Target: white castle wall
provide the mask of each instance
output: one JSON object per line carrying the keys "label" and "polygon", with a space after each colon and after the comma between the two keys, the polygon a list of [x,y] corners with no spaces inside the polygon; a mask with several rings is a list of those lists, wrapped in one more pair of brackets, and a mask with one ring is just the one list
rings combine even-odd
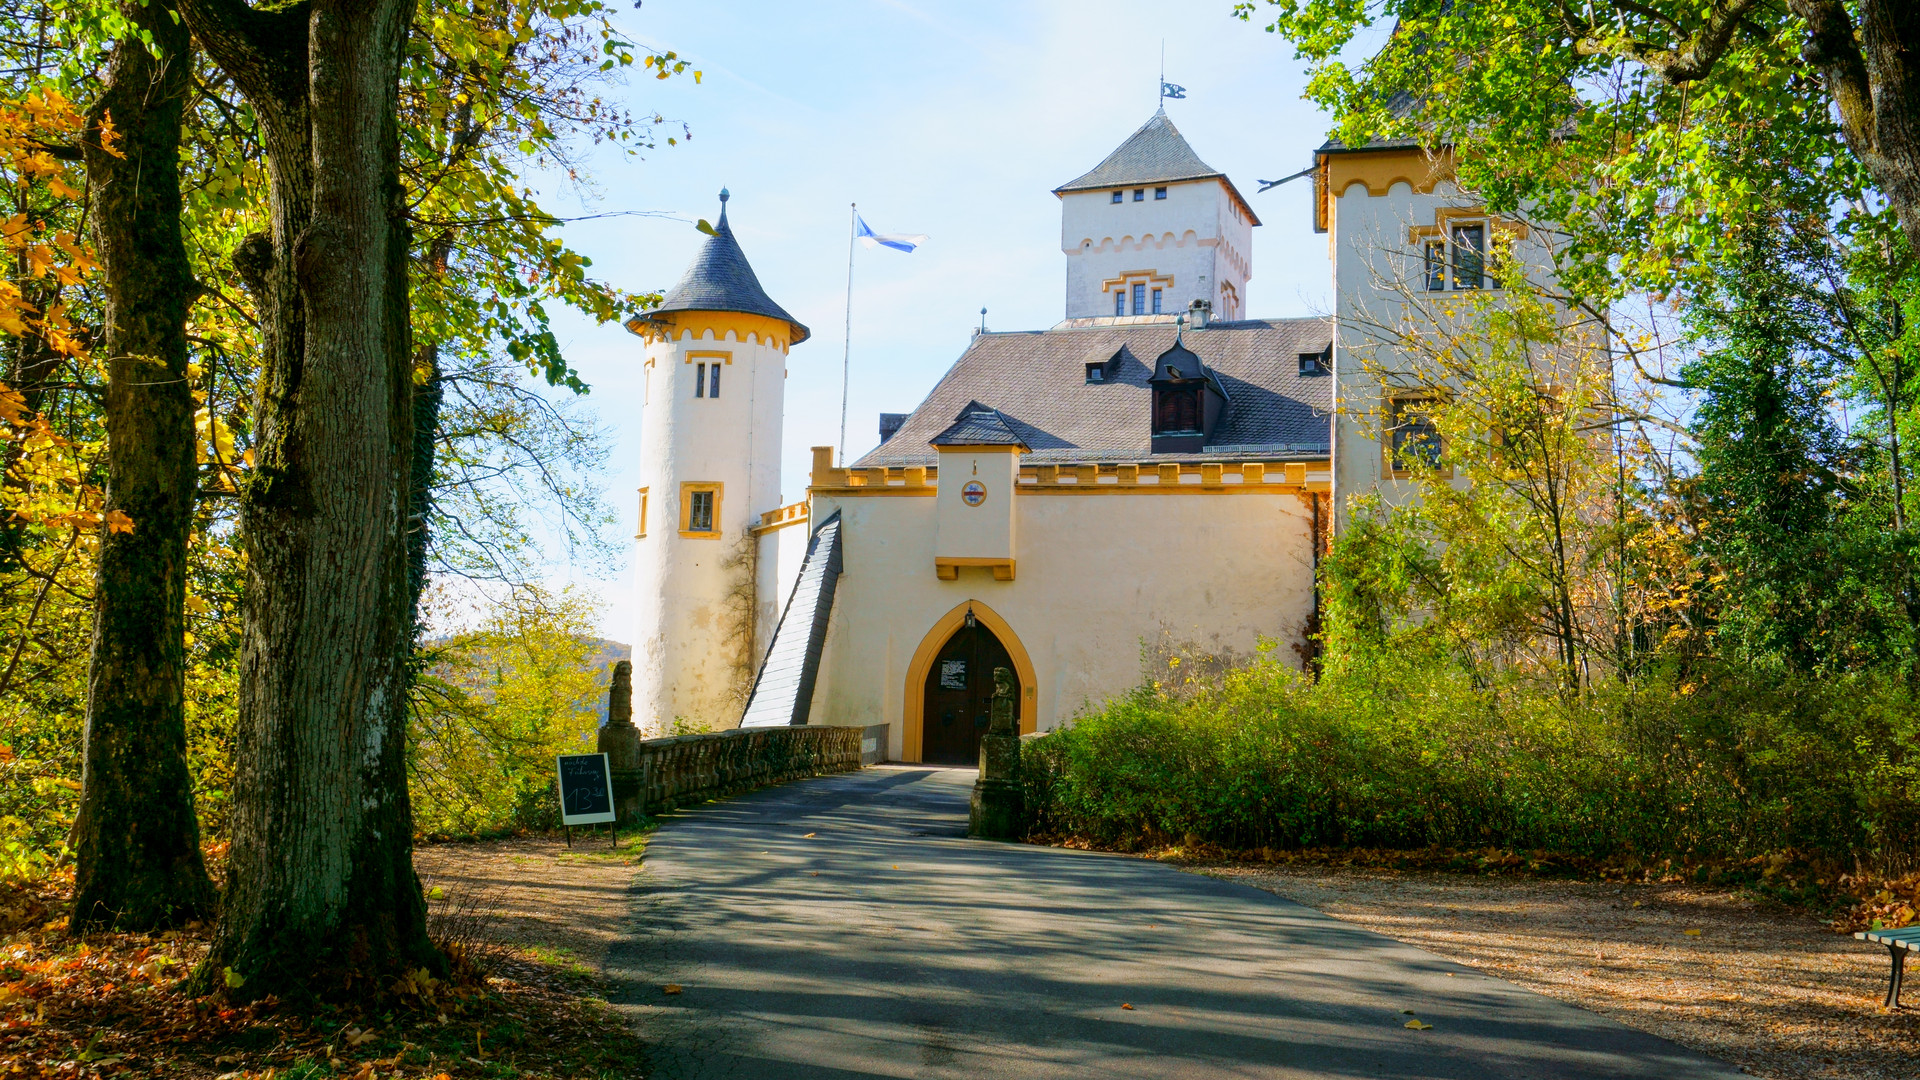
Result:
{"label": "white castle wall", "polygon": [[1144,657],[1191,645],[1220,657],[1250,658],[1263,638],[1278,639],[1280,659],[1293,664],[1312,606],[1311,512],[1295,494],[1196,493],[1191,495],[1016,495],[1016,579],[1000,582],[986,569],[963,569],[956,581],[939,580],[934,571],[939,498],[814,496],[815,515],[843,512],[844,572],[840,578],[812,711],[816,724],[891,724],[889,758],[900,760],[905,749],[906,696],[924,692],[906,685],[912,658],[933,625],[959,604],[978,600],[1006,621],[1033,663],[1036,730],[1052,730],[1086,707],[1127,692],[1142,682]]}
{"label": "white castle wall", "polygon": [[[750,532],[762,513],[781,505],[780,464],[785,368],[784,337],[746,330],[680,330],[669,340],[655,335],[646,343],[646,384],[641,433],[641,476],[648,493],[646,532],[635,544],[634,720],[650,736],[668,730],[676,716],[714,729],[737,725],[759,656],[755,639],[768,632],[778,598],[763,596],[755,566],[759,546]],[[682,536],[681,493],[686,484],[719,483],[718,537]],[[696,364],[718,362],[722,372],[720,397],[693,397]],[[727,315],[728,323],[781,327],[774,321]]]}
{"label": "white castle wall", "polygon": [[1154,186],[1145,187],[1146,200],[1135,203],[1128,187],[1121,203],[1111,203],[1111,190],[1066,193],[1062,197],[1062,250],[1067,256],[1066,319],[1113,316],[1113,297],[1103,284],[1130,271],[1149,270],[1174,278],[1162,300],[1165,314],[1183,313],[1194,298],[1212,302],[1216,317],[1228,317],[1221,287],[1224,282],[1240,302],[1238,317],[1245,317],[1246,284],[1251,274],[1252,223],[1222,182],[1209,180],[1170,184],[1166,200],[1153,199]]}

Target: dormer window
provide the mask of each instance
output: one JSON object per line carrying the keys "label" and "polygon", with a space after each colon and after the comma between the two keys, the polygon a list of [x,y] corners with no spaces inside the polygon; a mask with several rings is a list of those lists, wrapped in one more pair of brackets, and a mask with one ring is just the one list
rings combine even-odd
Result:
{"label": "dormer window", "polygon": [[1107,381],[1107,366],[1105,362],[1087,363],[1085,369],[1085,382],[1090,383],[1103,383]]}
{"label": "dormer window", "polygon": [[1315,376],[1328,374],[1331,370],[1330,366],[1332,347],[1331,342],[1323,351],[1298,354],[1300,376]]}
{"label": "dormer window", "polygon": [[1201,433],[1200,386],[1196,384],[1157,388],[1154,400],[1153,435]]}

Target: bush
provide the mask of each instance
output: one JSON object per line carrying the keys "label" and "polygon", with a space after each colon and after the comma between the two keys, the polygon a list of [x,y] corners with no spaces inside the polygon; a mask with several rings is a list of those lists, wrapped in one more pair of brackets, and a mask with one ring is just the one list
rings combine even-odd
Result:
{"label": "bush", "polygon": [[1185,840],[1236,848],[1493,846],[1597,857],[1743,858],[1790,848],[1892,869],[1907,865],[1920,845],[1920,727],[1904,683],[1864,676],[1763,682],[1732,670],[1682,686],[1666,675],[1598,689],[1575,700],[1516,676],[1484,686],[1446,663],[1375,656],[1316,683],[1268,654],[1184,696],[1150,683],[1052,733],[1024,741],[1022,771],[1034,830],[1124,850]]}

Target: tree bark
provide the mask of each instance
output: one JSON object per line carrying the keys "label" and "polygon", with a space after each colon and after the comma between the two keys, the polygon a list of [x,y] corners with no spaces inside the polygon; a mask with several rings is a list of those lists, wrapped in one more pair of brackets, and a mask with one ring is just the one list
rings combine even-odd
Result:
{"label": "tree bark", "polygon": [[1840,118],[1845,139],[1891,204],[1911,247],[1920,252],[1920,63],[1920,6],[1909,0],[1860,0],[1858,29],[1843,0],[1789,0],[1789,7],[1808,24],[1803,57],[1818,70]]}
{"label": "tree bark", "polygon": [[385,977],[412,968],[445,969],[426,933],[424,904],[411,862],[412,826],[403,753],[411,620],[407,557],[414,433],[406,266],[408,234],[398,168],[398,76],[412,12],[411,0],[325,0],[251,9],[239,0],[179,0],[193,34],[248,97],[261,121],[271,181],[269,241],[248,246],[248,268],[258,285],[265,351],[255,424],[254,468],[240,496],[248,573],[229,884],[215,943],[194,982],[244,998],[385,988]]}
{"label": "tree bark", "polygon": [[[103,348],[107,365],[108,509],[125,512],[135,524],[131,532],[102,531],[96,582],[82,793],[72,833],[77,875],[70,931],[159,928],[212,916],[216,895],[203,863],[186,754],[184,612],[187,555],[196,491],[194,405],[187,377],[186,315],[197,291],[181,232],[178,148],[192,62],[190,37],[161,0],[124,6],[125,15],[151,34],[158,57],[136,38],[116,45],[105,86],[91,110],[85,146],[95,243],[108,286]],[[102,146],[97,133],[108,118],[119,134],[117,157]]]}

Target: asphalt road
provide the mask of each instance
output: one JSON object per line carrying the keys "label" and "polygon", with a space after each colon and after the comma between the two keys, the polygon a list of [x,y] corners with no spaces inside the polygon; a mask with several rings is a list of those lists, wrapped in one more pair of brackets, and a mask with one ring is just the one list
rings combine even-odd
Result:
{"label": "asphalt road", "polygon": [[680,812],[659,830],[647,849],[633,926],[609,959],[616,1004],[632,1013],[656,1048],[645,1074],[657,1078],[1019,1077],[1024,1078],[1350,1077],[1439,1078],[1730,1078],[1744,1074],[1734,1067],[1257,890],[1134,858],[965,839],[965,815],[973,771],[894,766],[794,783]]}

